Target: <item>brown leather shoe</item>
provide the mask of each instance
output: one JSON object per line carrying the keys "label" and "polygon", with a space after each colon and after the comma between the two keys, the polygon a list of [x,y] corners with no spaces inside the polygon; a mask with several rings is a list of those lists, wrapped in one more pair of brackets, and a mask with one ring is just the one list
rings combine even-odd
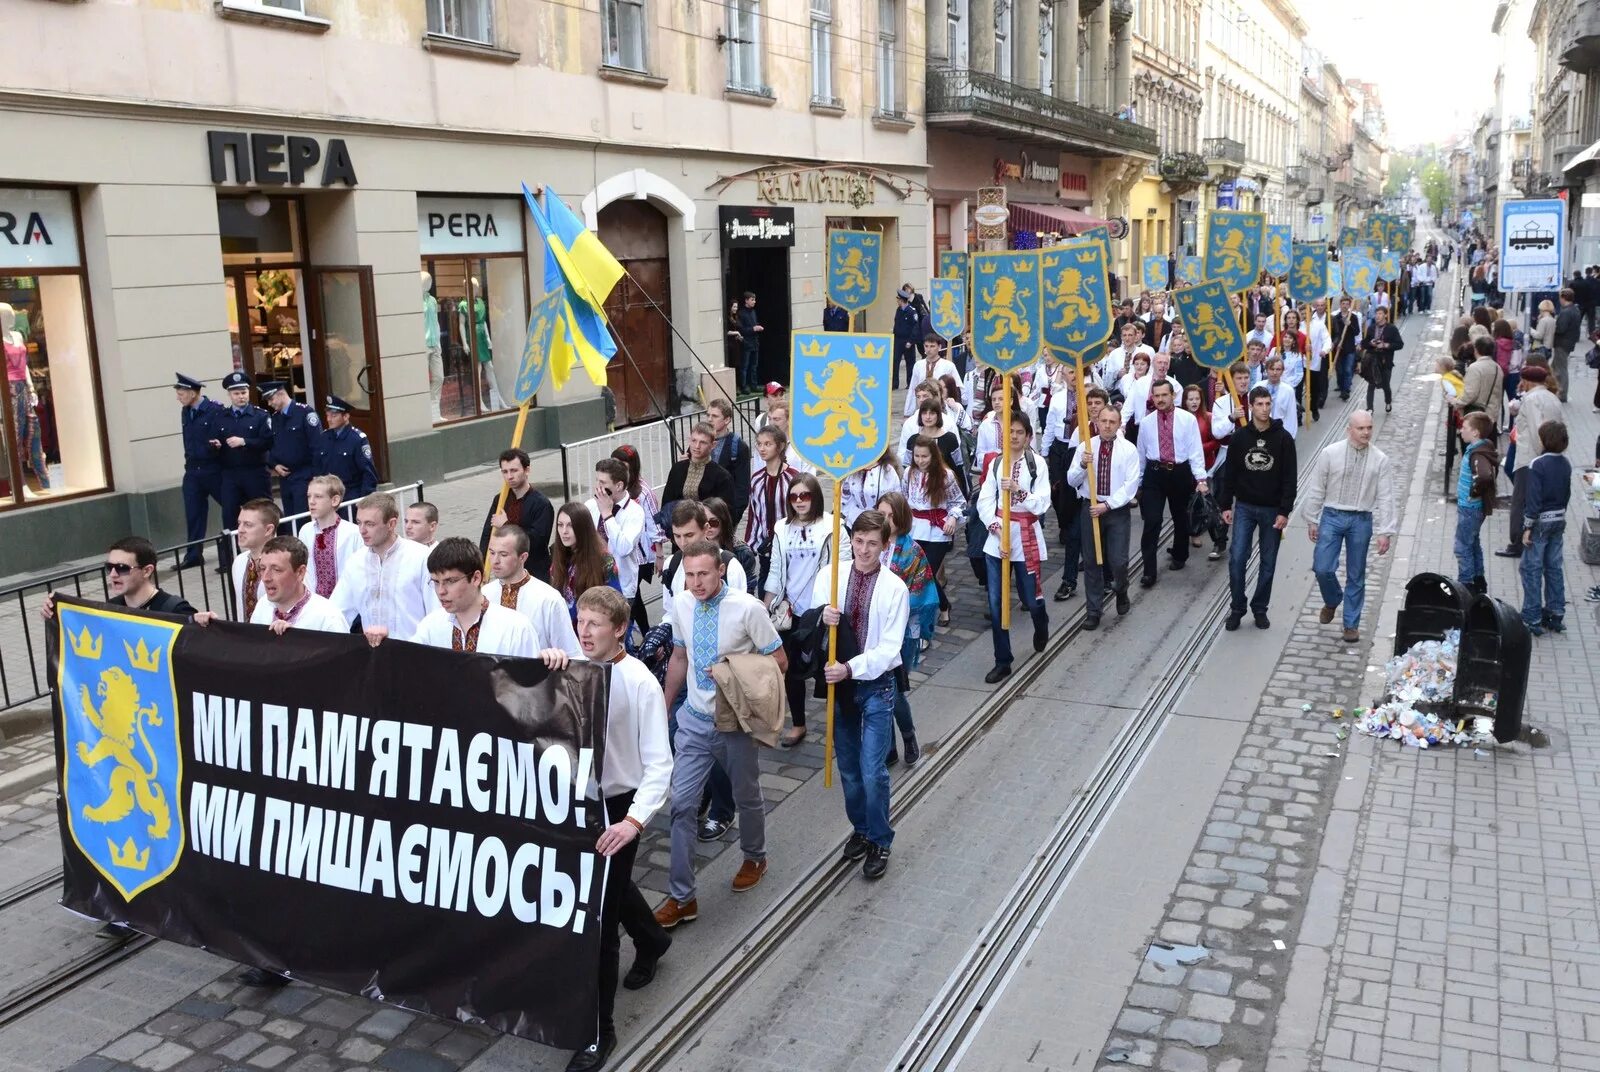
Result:
{"label": "brown leather shoe", "polygon": [[664,929],[671,929],[679,924],[696,920],[698,914],[696,898],[685,902],[680,902],[669,896],[654,913],[655,922]]}
{"label": "brown leather shoe", "polygon": [[1323,624],[1328,624],[1332,622],[1337,610],[1335,607],[1323,606],[1319,612],[1319,621]]}
{"label": "brown leather shoe", "polygon": [[756,886],[761,880],[767,869],[767,861],[745,859],[733,880],[731,887],[734,892],[744,892]]}
{"label": "brown leather shoe", "polygon": [[1360,638],[1358,629],[1345,629],[1343,632],[1343,641],[1346,643],[1354,643],[1358,642]]}

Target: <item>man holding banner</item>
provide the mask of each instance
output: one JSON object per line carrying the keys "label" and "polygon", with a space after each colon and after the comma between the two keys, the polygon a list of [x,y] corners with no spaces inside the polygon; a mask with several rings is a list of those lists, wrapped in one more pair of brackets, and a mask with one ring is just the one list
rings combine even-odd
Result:
{"label": "man holding banner", "polygon": [[[1032,450],[1033,425],[1025,413],[1014,407],[1009,420],[1011,469],[1005,473],[1002,459],[996,459],[989,469],[978,497],[978,514],[988,533],[984,548],[987,571],[987,588],[995,664],[984,680],[994,685],[1011,675],[1013,658],[1008,630],[1002,626],[1001,605],[1010,597],[1002,583],[1002,556],[1023,567],[1012,569],[1020,604],[1033,617],[1033,650],[1043,652],[1048,637],[1049,617],[1042,595],[1042,563],[1048,557],[1043,522],[1051,503],[1048,468],[1045,460]],[[1009,556],[1002,550],[1002,495],[1010,501]]]}

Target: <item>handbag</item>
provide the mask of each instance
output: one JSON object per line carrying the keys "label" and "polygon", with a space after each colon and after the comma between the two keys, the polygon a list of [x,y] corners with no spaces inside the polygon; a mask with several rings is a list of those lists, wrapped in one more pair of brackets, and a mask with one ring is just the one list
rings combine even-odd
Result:
{"label": "handbag", "polygon": [[781,633],[786,632],[793,628],[794,618],[791,602],[785,598],[774,604],[770,611],[771,622],[776,630]]}

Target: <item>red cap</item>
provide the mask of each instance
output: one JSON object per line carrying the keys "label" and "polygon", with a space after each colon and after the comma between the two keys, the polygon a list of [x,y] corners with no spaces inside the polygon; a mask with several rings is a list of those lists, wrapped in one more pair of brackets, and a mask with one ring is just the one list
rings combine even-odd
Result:
{"label": "red cap", "polygon": [[785,392],[785,387],[780,383],[776,381],[770,381],[765,386],[765,394],[769,397],[779,395]]}

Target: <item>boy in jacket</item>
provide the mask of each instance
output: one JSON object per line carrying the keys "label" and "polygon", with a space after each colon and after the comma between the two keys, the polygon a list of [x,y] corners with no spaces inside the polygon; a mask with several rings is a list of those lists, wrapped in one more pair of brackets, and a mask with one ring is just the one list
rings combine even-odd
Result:
{"label": "boy in jacket", "polygon": [[1464,446],[1457,486],[1457,522],[1454,540],[1454,551],[1458,565],[1458,581],[1477,594],[1487,593],[1480,531],[1485,519],[1492,511],[1495,495],[1498,458],[1496,450],[1494,420],[1485,412],[1473,412],[1463,416],[1460,433]]}
{"label": "boy in jacket", "polygon": [[1279,545],[1297,494],[1297,462],[1294,438],[1273,415],[1273,391],[1265,385],[1258,385],[1249,391],[1251,422],[1232,435],[1225,461],[1226,477],[1216,497],[1225,523],[1231,526],[1229,557],[1231,608],[1224,627],[1229,631],[1238,630],[1246,609],[1246,571],[1253,535],[1259,531],[1260,561],[1256,590],[1249,602],[1257,629],[1270,628],[1268,612]]}
{"label": "boy in jacket", "polygon": [[1563,456],[1569,441],[1566,425],[1560,421],[1547,421],[1538,428],[1538,435],[1543,452],[1529,467],[1524,504],[1524,553],[1519,567],[1524,591],[1522,617],[1531,634],[1539,636],[1547,630],[1560,633],[1565,631],[1563,623],[1565,604],[1562,545],[1571,486],[1571,463]]}

